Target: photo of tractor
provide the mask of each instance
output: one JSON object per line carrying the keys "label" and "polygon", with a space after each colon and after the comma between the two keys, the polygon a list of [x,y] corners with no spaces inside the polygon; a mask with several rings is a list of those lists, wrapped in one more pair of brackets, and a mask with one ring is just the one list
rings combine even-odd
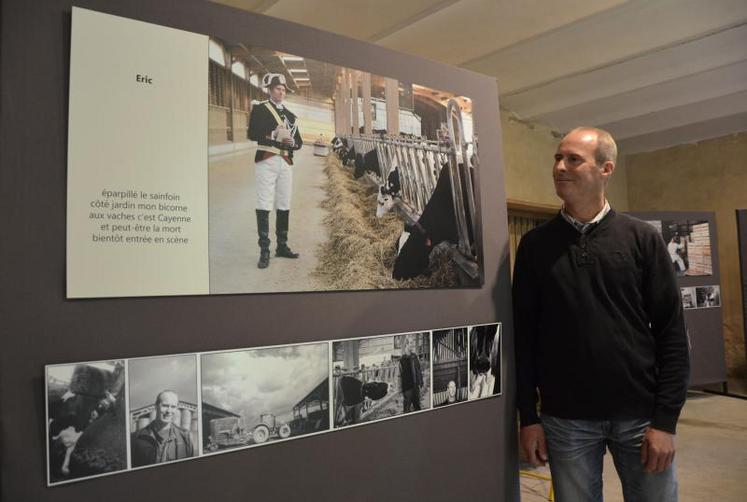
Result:
{"label": "photo of tractor", "polygon": [[[213,453],[223,450],[255,446],[323,431],[329,430],[329,382],[327,366],[327,344],[309,344],[309,345],[247,350],[229,353],[202,355],[202,444],[204,453]],[[288,374],[295,372],[294,385],[285,385],[281,383]]]}
{"label": "photo of tractor", "polygon": [[286,439],[292,435],[292,430],[290,424],[278,420],[276,416],[270,413],[261,414],[260,423],[252,427],[246,427],[242,418],[236,417],[217,418],[210,420],[210,433],[205,450],[211,452],[221,449],[238,447],[264,443],[271,439]]}

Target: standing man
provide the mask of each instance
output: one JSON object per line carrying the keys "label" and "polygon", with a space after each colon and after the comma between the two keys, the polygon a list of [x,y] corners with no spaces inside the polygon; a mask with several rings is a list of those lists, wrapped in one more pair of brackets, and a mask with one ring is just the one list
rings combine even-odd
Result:
{"label": "standing man", "polygon": [[400,367],[401,389],[403,396],[403,412],[417,411],[421,409],[420,398],[420,390],[423,384],[423,378],[418,356],[414,351],[414,343],[410,336],[406,336],[403,349],[403,354],[399,361]]}
{"label": "standing man", "polygon": [[[565,204],[557,217],[524,235],[517,253],[513,287],[521,446],[534,466],[549,460],[557,502],[602,502],[602,472],[604,449],[609,448],[622,484],[625,501],[644,502],[676,502],[677,484],[673,463],[675,427],[686,396],[689,368],[688,344],[674,270],[664,240],[652,225],[612,210],[605,198],[606,188],[615,167],[617,148],[611,136],[603,130],[586,127],[574,129],[563,138],[556,152],[553,175],[556,191]],[[541,414],[536,410],[539,396]]]}
{"label": "standing man", "polygon": [[295,259],[300,255],[292,251],[288,245],[289,214],[292,191],[292,178],[293,152],[301,148],[303,143],[298,129],[296,116],[287,109],[283,103],[287,90],[285,75],[268,72],[263,78],[261,85],[269,91],[269,100],[254,105],[251,111],[248,134],[250,139],[258,143],[255,159],[256,192],[257,196],[256,213],[260,252],[258,268],[268,268],[270,258],[269,213],[276,208],[276,235],[277,239],[276,256]]}
{"label": "standing man", "polygon": [[179,398],[175,391],[165,390],[157,395],[155,404],[156,414],[155,420],[145,427],[132,434],[131,449],[132,466],[135,467],[193,457],[194,451],[189,431],[173,423],[178,409]]}

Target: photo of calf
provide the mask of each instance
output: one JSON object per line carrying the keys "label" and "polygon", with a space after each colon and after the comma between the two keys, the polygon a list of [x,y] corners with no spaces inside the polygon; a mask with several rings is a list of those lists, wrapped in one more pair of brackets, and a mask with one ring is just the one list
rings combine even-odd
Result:
{"label": "photo of calf", "polygon": [[48,484],[61,483],[87,477],[107,474],[127,469],[126,396],[125,360],[46,366],[48,473]]}
{"label": "photo of calf", "polygon": [[333,342],[333,375],[334,427],[339,428],[379,420],[431,408],[430,383],[430,332],[383,336]]}
{"label": "photo of calf", "polygon": [[230,352],[201,354],[202,402],[202,441],[204,454],[223,450],[253,446],[329,430],[329,388],[328,343],[307,344],[252,349]]}
{"label": "photo of calf", "polygon": [[470,344],[469,373],[470,383],[469,400],[484,398],[502,393],[501,362],[502,355],[501,344],[501,323],[470,327],[469,332]]}
{"label": "photo of calf", "polygon": [[475,201],[479,166],[477,140],[473,125],[473,100],[447,91],[262,47],[210,38],[209,57],[208,149],[210,294],[340,290],[479,287],[483,282],[480,234],[479,201]]}
{"label": "photo of calf", "polygon": [[468,335],[466,327],[443,330],[433,331],[433,407],[445,406],[456,403],[466,401],[468,396]]}

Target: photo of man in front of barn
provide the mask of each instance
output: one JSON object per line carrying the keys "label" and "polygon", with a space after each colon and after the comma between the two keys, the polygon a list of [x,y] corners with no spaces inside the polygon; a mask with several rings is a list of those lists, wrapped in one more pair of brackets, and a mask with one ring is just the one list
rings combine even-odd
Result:
{"label": "photo of man in front of barn", "polygon": [[610,134],[597,128],[577,128],[565,135],[557,149],[552,173],[557,195],[564,201],[557,217],[523,235],[517,252],[513,289],[516,334],[517,388],[521,445],[529,461],[536,466],[549,462],[557,502],[601,502],[603,457],[608,448],[621,481],[625,502],[676,502],[678,490],[674,465],[676,424],[686,397],[689,373],[689,351],[679,290],[667,247],[659,232],[649,224],[611,209],[606,198],[607,186],[615,168],[617,148]]}

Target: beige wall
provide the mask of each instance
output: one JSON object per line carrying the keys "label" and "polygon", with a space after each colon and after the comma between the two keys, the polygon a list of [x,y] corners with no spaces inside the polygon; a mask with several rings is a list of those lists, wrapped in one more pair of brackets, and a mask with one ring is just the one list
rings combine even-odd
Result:
{"label": "beige wall", "polygon": [[[507,113],[501,112],[501,124],[503,136],[505,177],[507,199],[545,205],[560,206],[561,200],[556,196],[551,176],[554,154],[560,139],[553,136],[549,128],[536,124],[530,125],[510,119]],[[628,210],[628,199],[626,173],[624,163],[620,161],[608,188],[608,199],[614,208],[621,211]]]}
{"label": "beige wall", "polygon": [[747,132],[690,145],[682,145],[662,150],[628,156],[626,160],[627,168],[629,206],[632,211],[715,211],[718,237],[718,253],[721,270],[722,309],[727,365],[730,375],[734,376],[744,374],[746,370],[740,277],[735,210],[747,207]]}

